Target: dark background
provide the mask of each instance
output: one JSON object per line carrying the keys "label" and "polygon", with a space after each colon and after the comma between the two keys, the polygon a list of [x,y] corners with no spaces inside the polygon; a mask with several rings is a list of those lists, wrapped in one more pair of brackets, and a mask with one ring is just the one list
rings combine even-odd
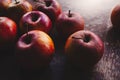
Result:
{"label": "dark background", "polygon": [[111,23],[110,18],[111,12],[113,7],[120,2],[120,0],[58,0],[62,7],[62,10],[65,11],[69,10],[74,11],[80,13],[81,17],[82,15],[85,21],[85,30],[89,30],[95,33],[103,40],[105,47],[104,55],[103,56],[101,60],[96,64],[94,69],[84,71],[72,68],[67,67],[66,69],[65,66],[65,57],[63,53],[59,49],[57,50],[51,63],[50,62],[50,67],[43,71],[33,72],[25,72],[16,68],[15,62],[14,60],[14,56],[9,56],[11,55],[6,56],[2,56],[0,59],[0,80],[119,80],[120,78],[120,55],[120,41],[119,37],[120,31],[119,29],[114,29]]}

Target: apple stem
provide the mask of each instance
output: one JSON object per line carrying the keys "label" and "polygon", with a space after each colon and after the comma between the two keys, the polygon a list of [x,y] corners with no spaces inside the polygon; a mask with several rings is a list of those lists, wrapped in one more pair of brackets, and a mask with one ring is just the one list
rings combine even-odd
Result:
{"label": "apple stem", "polygon": [[26,24],[27,26],[27,36],[29,36],[28,31],[28,24]]}
{"label": "apple stem", "polygon": [[29,28],[27,22],[26,24],[27,30],[25,31],[27,31],[26,33],[27,37],[26,41],[28,44],[31,40],[31,38],[28,32],[29,32]]}
{"label": "apple stem", "polygon": [[21,1],[15,0],[15,4],[17,4]]}
{"label": "apple stem", "polygon": [[29,37],[28,30],[28,25],[29,24],[25,23],[26,27],[26,33],[27,37]]}
{"label": "apple stem", "polygon": [[31,43],[31,37],[28,30],[28,24],[26,23],[24,24],[26,28],[25,38],[24,39],[26,44],[27,44]]}
{"label": "apple stem", "polygon": [[80,38],[76,37],[72,37],[72,38],[77,39],[83,39],[79,37]]}
{"label": "apple stem", "polygon": [[32,1],[39,2],[38,0],[34,0]]}
{"label": "apple stem", "polygon": [[90,40],[88,36],[85,36],[85,38],[77,37],[72,36],[74,37],[71,38],[76,39],[83,39],[84,42],[89,42]]}
{"label": "apple stem", "polygon": [[71,10],[69,10],[68,15],[69,17],[73,16],[71,14]]}

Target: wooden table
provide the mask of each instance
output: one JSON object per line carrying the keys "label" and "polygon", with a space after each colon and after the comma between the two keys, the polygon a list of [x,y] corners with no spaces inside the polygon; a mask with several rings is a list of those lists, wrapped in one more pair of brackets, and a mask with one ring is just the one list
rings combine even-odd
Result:
{"label": "wooden table", "polygon": [[66,68],[64,67],[65,63],[65,57],[63,53],[58,49],[56,52],[54,57],[51,63],[49,68],[41,72],[31,72],[33,73],[27,72],[23,72],[19,70],[17,70],[15,65],[14,56],[7,56],[1,57],[0,62],[0,80],[119,80],[120,78],[120,38],[119,33],[120,35],[120,30],[118,29],[114,29],[111,23],[110,19],[111,11],[114,6],[120,2],[120,0],[58,0],[62,7],[62,10],[65,11],[69,10],[78,12],[84,18],[85,22],[85,30],[89,30],[94,32],[95,33],[100,36],[100,38],[104,41],[105,49],[104,54],[102,58],[98,63],[93,70],[87,71],[82,71],[75,69],[70,68]]}

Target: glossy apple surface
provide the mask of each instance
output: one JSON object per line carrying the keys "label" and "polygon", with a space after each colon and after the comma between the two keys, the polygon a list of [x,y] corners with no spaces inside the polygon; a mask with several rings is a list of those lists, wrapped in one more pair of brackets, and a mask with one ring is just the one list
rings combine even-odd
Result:
{"label": "glossy apple surface", "polygon": [[11,0],[0,0],[0,16],[6,16],[7,14],[7,9],[8,5],[13,1]]}
{"label": "glossy apple surface", "polygon": [[61,6],[57,0],[36,0],[37,2],[35,5],[35,6],[34,10],[38,10],[44,12],[47,16],[48,14],[48,16],[51,20],[53,24],[54,24],[57,18],[62,11],[62,10]]}
{"label": "glossy apple surface", "polygon": [[[15,45],[16,38],[17,32],[17,28],[16,23],[12,20],[6,17],[0,17],[0,52],[2,49],[2,53],[3,51],[7,51],[8,50],[8,51],[10,54],[9,50],[7,49],[10,49]],[[5,53],[6,52],[4,52],[4,53]]]}
{"label": "glossy apple surface", "polygon": [[84,28],[84,20],[82,16],[80,14],[76,12],[71,12],[70,9],[67,13],[66,11],[61,13],[58,18],[56,24],[56,30],[58,34],[61,38],[62,39],[66,40],[68,37],[69,36],[73,33],[79,30],[83,30]]}
{"label": "glossy apple surface", "polygon": [[120,27],[120,21],[119,23],[120,19],[120,4],[117,5],[113,7],[115,8],[112,9],[111,16],[111,21],[114,27],[115,25],[115,27],[118,26]]}
{"label": "glossy apple surface", "polygon": [[69,36],[68,40],[66,42],[65,49],[65,53],[67,56],[68,62],[73,65],[77,67],[83,68],[86,69],[92,67],[102,58],[104,51],[104,44],[102,40],[101,40],[99,36],[98,36],[94,33],[90,31],[82,30],[80,31],[78,31]]}
{"label": "glossy apple surface", "polygon": [[21,18],[23,14],[25,14],[27,12],[32,11],[32,5],[26,0],[13,0],[9,5],[7,9],[8,17],[15,21],[17,24],[18,25]]}
{"label": "glossy apple surface", "polygon": [[28,28],[28,31],[33,30],[40,30],[45,32],[48,33],[50,32],[52,25],[52,23],[48,16],[42,12],[38,11],[32,11],[28,12],[22,16],[22,17],[20,21],[20,27],[21,33],[26,33],[27,31]]}
{"label": "glossy apple surface", "polygon": [[28,69],[32,70],[37,69],[35,70],[43,68],[48,66],[51,61],[55,50],[53,41],[52,40],[45,32],[38,30],[31,30],[33,31],[29,31],[29,32],[22,35],[19,39],[16,45],[16,52],[15,50],[16,60],[17,64],[24,69]]}

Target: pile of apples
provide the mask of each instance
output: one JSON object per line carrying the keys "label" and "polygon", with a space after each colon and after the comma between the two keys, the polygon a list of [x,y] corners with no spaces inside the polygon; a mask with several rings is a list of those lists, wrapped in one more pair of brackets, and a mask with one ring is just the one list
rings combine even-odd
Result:
{"label": "pile of apples", "polygon": [[6,51],[10,53],[11,52],[7,49],[14,48],[12,49],[15,54],[17,64],[21,67],[25,69],[34,69],[45,68],[43,67],[49,66],[49,64],[53,58],[56,48],[54,42],[52,38],[51,33],[55,34],[54,30],[52,29],[55,29],[60,40],[64,40],[64,42],[59,44],[64,44],[64,53],[66,57],[70,63],[71,64],[82,67],[95,65],[101,58],[104,52],[104,45],[102,40],[94,33],[93,32],[84,30],[84,25],[85,23],[83,18],[79,13],[68,10],[67,12],[63,12],[61,7],[57,0],[0,0],[0,48],[1,50],[5,49]]}

